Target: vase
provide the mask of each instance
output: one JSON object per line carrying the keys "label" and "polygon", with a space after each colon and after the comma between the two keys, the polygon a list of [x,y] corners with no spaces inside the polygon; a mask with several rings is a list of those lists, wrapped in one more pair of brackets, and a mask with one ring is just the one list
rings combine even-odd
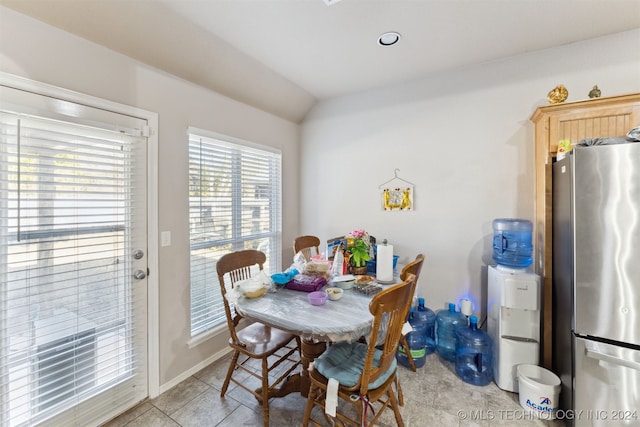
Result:
{"label": "vase", "polygon": [[365,275],[367,272],[367,265],[361,267],[349,266],[351,274],[356,275]]}

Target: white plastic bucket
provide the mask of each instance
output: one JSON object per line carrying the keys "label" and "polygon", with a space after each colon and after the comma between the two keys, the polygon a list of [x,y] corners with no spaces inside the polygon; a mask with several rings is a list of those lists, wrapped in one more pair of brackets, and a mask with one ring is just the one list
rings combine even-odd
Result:
{"label": "white plastic bucket", "polygon": [[519,393],[519,403],[524,409],[534,413],[545,419],[550,419],[554,418],[558,407],[561,384],[560,378],[550,371],[539,366],[528,364],[521,364],[517,366],[517,373]]}

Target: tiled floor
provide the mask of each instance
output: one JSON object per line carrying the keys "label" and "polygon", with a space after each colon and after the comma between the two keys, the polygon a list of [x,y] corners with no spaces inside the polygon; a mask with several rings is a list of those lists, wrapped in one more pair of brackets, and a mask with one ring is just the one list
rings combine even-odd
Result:
{"label": "tiled floor", "polygon": [[[427,356],[426,364],[415,373],[403,367],[399,367],[399,374],[405,398],[405,406],[400,408],[405,425],[409,427],[438,426],[527,426],[560,427],[564,424],[557,420],[552,421],[535,419],[524,413],[518,402],[518,395],[500,390],[494,383],[484,387],[473,386],[460,380],[453,370],[453,365],[442,361],[435,353]],[[219,396],[230,358],[229,354],[156,398],[143,403],[105,425],[105,427],[139,427],[143,426],[164,427],[262,426],[262,411],[254,397],[232,383],[224,399]],[[291,394],[283,398],[273,399],[270,404],[270,426],[301,426],[306,399],[297,394]],[[379,426],[396,426],[392,410],[387,410],[383,416]]]}

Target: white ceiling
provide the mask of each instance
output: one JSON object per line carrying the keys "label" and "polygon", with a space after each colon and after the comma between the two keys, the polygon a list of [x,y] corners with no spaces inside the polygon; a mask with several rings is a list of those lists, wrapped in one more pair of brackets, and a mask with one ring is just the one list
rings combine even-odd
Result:
{"label": "white ceiling", "polygon": [[[420,78],[440,72],[640,27],[640,0],[341,0],[329,6],[322,0],[0,0],[1,4],[238,100],[299,123],[316,101]],[[376,43],[377,37],[385,31],[398,31],[403,37],[395,47],[382,47]]]}

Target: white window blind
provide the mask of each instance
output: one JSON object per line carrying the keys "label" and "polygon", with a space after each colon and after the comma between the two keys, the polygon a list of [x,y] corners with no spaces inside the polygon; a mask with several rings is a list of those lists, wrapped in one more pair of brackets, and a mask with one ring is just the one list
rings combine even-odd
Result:
{"label": "white window blind", "polygon": [[257,249],[263,251],[267,258],[265,269],[269,272],[279,271],[281,263],[281,157],[280,153],[191,132],[189,136],[189,204],[190,226],[191,286],[191,332],[193,336],[208,330],[226,321],[216,269],[216,261],[224,254],[243,249]]}
{"label": "white window blind", "polygon": [[146,317],[146,301],[136,302],[130,286],[132,272],[130,257],[135,217],[146,217],[146,200],[134,201],[137,157],[145,150],[146,140],[140,136],[121,131],[5,111],[0,115],[0,426],[17,426],[38,424],[75,426],[86,425],[108,413],[125,401],[146,396],[146,348],[137,348],[140,342],[146,343],[146,331],[137,328],[139,317]]}

